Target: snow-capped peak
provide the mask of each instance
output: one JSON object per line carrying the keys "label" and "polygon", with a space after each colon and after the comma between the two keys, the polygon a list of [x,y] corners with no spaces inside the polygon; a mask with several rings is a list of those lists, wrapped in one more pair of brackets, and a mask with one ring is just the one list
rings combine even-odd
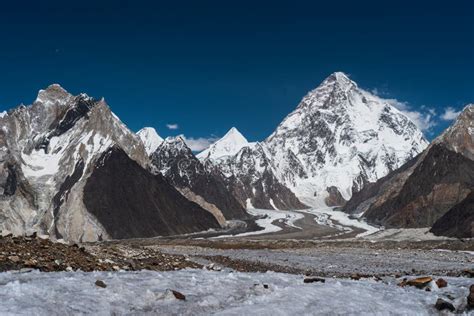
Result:
{"label": "snow-capped peak", "polygon": [[[314,196],[323,197],[327,188],[336,187],[344,199],[350,198],[353,190],[359,190],[368,182],[373,182],[399,167],[424,149],[428,144],[420,130],[402,113],[392,106],[388,100],[384,100],[360,88],[342,72],[335,72],[325,79],[320,86],[308,93],[294,111],[287,116],[265,143],[274,157],[275,170],[280,181],[290,187],[297,196],[303,198]],[[296,170],[302,171],[295,174]]]}
{"label": "snow-capped peak", "polygon": [[137,134],[140,138],[144,145],[147,153],[149,155],[153,153],[163,141],[163,138],[159,136],[155,129],[151,127],[145,127],[138,131]]}
{"label": "snow-capped peak", "polygon": [[249,145],[248,140],[233,126],[224,136],[213,144],[207,149],[196,156],[200,159],[204,159],[206,158],[217,159],[226,156],[231,156],[236,154],[244,147]]}
{"label": "snow-capped peak", "polygon": [[74,97],[58,84],[52,84],[45,89],[39,90],[37,97],[34,103],[40,103],[46,105],[55,104],[53,103],[65,104]]}

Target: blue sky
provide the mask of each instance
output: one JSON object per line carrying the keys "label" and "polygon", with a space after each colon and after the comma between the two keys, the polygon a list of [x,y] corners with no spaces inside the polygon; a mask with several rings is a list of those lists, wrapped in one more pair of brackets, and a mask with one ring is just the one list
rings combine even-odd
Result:
{"label": "blue sky", "polygon": [[154,126],[162,136],[182,134],[189,138],[200,139],[196,144],[203,144],[208,140],[223,134],[234,125],[250,140],[260,140],[269,135],[283,118],[296,107],[301,98],[334,71],[344,71],[363,88],[375,91],[383,97],[398,100],[412,116],[419,119],[430,140],[451,123],[443,118],[446,110],[458,111],[469,102],[474,102],[474,23],[474,5],[472,1],[439,2],[431,1],[285,1],[205,1],[117,1],[33,2],[24,1],[19,4],[2,4],[0,15],[0,111],[34,100],[38,90],[56,82],[74,94],[84,92],[97,97],[104,96],[115,113],[134,131],[146,126]]}

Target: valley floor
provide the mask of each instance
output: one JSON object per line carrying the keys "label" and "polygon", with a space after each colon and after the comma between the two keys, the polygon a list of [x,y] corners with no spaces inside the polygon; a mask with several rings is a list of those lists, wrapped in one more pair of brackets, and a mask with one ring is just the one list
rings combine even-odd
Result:
{"label": "valley floor", "polygon": [[[435,237],[423,230],[366,230],[363,223],[357,223],[343,214],[312,210],[304,212],[269,212],[259,220],[262,230],[230,236],[216,236],[216,231],[206,238],[198,236],[125,240],[75,245],[56,243],[36,237],[0,237],[0,271],[8,271],[0,273],[0,315],[37,315],[92,314],[96,315],[125,314],[207,315],[286,315],[291,314],[354,315],[431,315],[436,312],[435,303],[440,298],[451,304],[457,312],[474,314],[467,307],[467,298],[474,275],[474,242],[470,240],[455,240]],[[420,276],[429,276],[434,280],[422,288],[396,286],[406,278],[411,279]],[[447,281],[448,287],[439,288],[434,281],[441,277]],[[304,283],[305,276],[315,277],[315,283]]]}

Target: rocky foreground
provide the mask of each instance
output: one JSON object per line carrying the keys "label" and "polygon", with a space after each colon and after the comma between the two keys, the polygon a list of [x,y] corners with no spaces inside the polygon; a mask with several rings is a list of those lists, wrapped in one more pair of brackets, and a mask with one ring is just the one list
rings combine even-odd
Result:
{"label": "rocky foreground", "polygon": [[15,270],[26,271],[34,269],[45,272],[62,271],[112,271],[125,270],[130,271],[145,270],[165,271],[189,268],[201,268],[202,265],[192,262],[180,255],[163,254],[159,251],[132,246],[122,247],[114,245],[90,245],[86,247],[76,244],[71,245],[55,242],[34,235],[27,237],[16,237],[10,236],[0,237],[0,272]]}

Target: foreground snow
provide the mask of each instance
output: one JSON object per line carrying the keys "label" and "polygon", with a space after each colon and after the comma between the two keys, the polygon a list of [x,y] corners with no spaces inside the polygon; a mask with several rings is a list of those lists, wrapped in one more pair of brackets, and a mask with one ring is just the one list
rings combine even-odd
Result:
{"label": "foreground snow", "polygon": [[[429,315],[435,312],[433,305],[438,297],[449,294],[459,299],[455,301],[455,305],[463,304],[462,298],[466,297],[470,280],[461,278],[446,278],[450,286],[444,289],[435,289],[431,292],[410,288],[400,288],[393,284],[371,281],[357,281],[334,279],[327,279],[326,284],[318,283],[304,284],[301,276],[276,273],[250,273],[214,272],[203,270],[184,270],[171,272],[96,272],[92,273],[76,272],[43,273],[39,272],[21,273],[0,273],[0,314],[40,315],[91,314],[97,315],[124,314],[158,314],[162,315],[177,314],[207,315],[211,314],[228,315],[283,315],[322,314],[407,315]],[[176,300],[169,289],[176,290],[187,296],[185,301]],[[107,284],[107,288],[99,288],[94,283],[98,278]],[[264,289],[264,284],[268,285],[268,289]]]}

